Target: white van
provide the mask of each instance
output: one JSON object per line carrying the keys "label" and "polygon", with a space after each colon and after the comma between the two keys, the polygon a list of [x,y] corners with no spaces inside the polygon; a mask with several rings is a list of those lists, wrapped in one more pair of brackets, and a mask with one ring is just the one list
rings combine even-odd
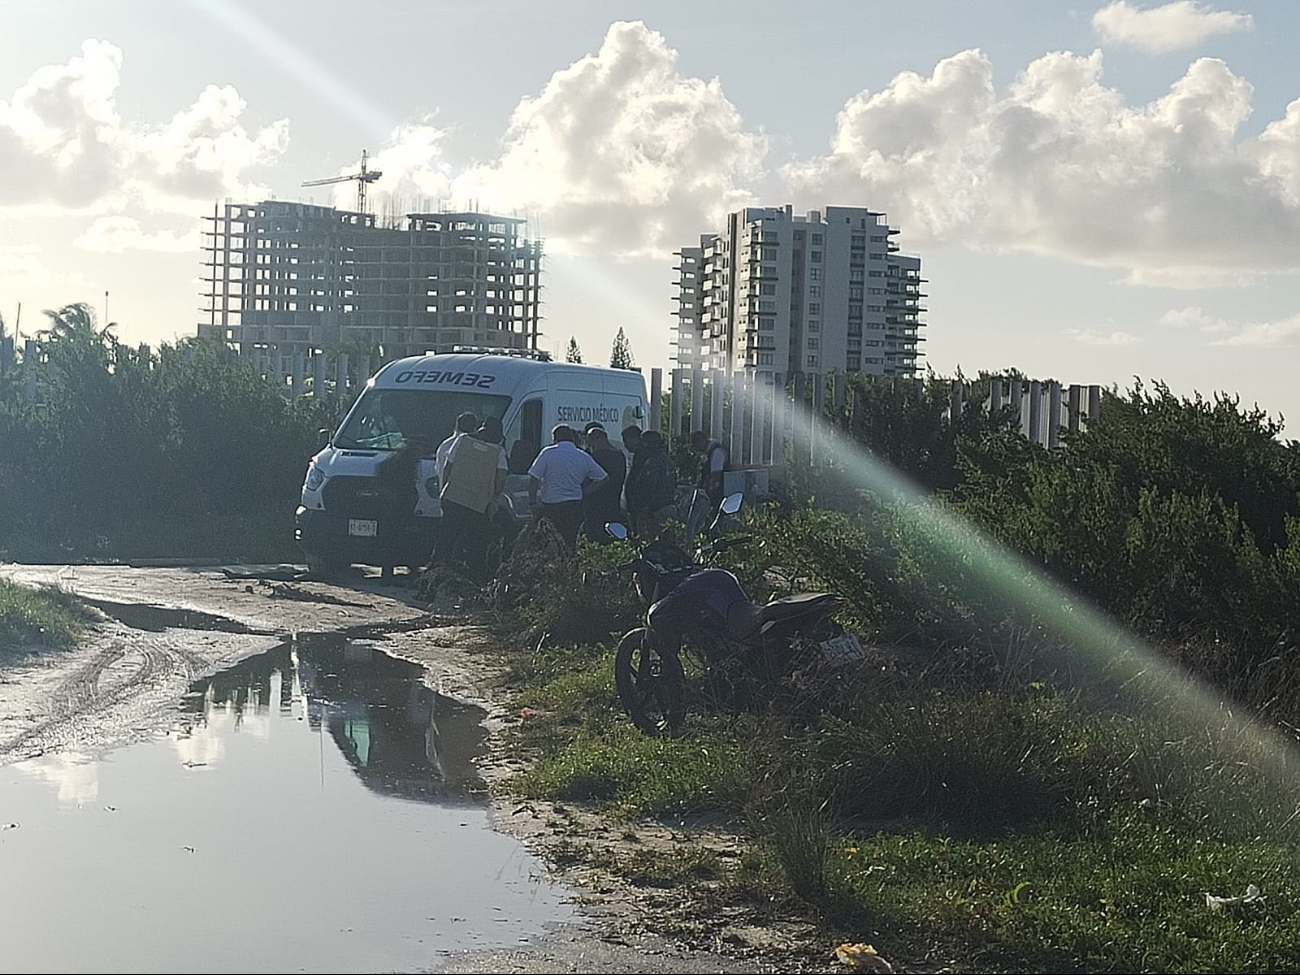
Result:
{"label": "white van", "polygon": [[550,442],[550,429],[563,422],[579,430],[594,420],[603,424],[613,445],[621,447],[621,431],[628,426],[645,427],[647,410],[644,378],[634,371],[552,362],[542,354],[520,355],[490,350],[409,357],[388,363],[372,377],[338,429],[310,461],[296,514],[296,539],[312,571],[325,572],[358,562],[388,569],[395,565],[422,566],[431,554],[441,513],[433,456],[439,444],[452,433],[457,416],[466,411],[501,418],[510,470],[498,512],[498,528],[511,534],[529,520],[527,470],[542,447]]}

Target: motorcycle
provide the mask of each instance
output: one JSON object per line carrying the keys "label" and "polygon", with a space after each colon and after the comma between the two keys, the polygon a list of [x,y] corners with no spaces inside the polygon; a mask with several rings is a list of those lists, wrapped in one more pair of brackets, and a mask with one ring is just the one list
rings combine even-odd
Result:
{"label": "motorcycle", "polygon": [[[647,606],[646,624],[625,633],[616,650],[614,669],[616,689],[621,703],[637,728],[647,734],[678,733],[686,721],[688,683],[685,663],[690,663],[708,698],[717,703],[745,705],[764,698],[773,688],[808,670],[837,670],[866,656],[856,636],[847,632],[832,618],[843,606],[843,599],[830,593],[810,593],[781,598],[759,606],[750,600],[734,573],[707,565],[711,557],[731,546],[749,541],[748,535],[724,536],[719,530],[725,518],[739,511],[744,496],[737,493],[724,499],[704,541],[691,557],[677,545],[659,540],[644,544],[637,557],[619,568],[632,572],[637,591]],[[615,539],[629,538],[625,526],[611,522],[605,528]]]}

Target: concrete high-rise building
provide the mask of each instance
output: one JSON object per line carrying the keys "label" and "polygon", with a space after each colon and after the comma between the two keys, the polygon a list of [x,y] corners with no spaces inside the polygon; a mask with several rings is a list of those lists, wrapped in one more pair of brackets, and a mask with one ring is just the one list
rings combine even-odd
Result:
{"label": "concrete high-rise building", "polygon": [[782,208],[748,208],[730,214],[723,232],[702,235],[698,246],[683,247],[677,254],[676,363],[680,366],[758,374],[842,371],[895,376],[915,376],[918,366],[922,305],[920,257],[903,255],[891,238],[900,232],[886,223],[884,214],[857,207],[829,207],[797,217],[787,205]]}
{"label": "concrete high-rise building", "polygon": [[291,353],[350,348],[381,351],[384,359],[467,346],[536,350],[539,333],[541,244],[522,235],[522,219],[472,212],[408,213],[399,227],[378,227],[375,215],[273,199],[256,204],[227,203],[214,211],[205,230],[205,321],[198,324],[199,335],[214,335],[247,353],[263,350]]}

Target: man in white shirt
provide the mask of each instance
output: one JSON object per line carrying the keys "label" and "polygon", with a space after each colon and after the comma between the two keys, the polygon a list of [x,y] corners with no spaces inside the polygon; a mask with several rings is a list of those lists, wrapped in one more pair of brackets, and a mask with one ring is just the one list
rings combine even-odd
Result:
{"label": "man in white shirt", "polygon": [[453,447],[458,439],[466,434],[475,432],[480,425],[477,416],[472,412],[467,411],[459,415],[456,421],[454,432],[438,446],[435,457],[435,471],[441,484],[443,476],[445,465]]}
{"label": "man in white shirt", "polygon": [[583,518],[582,498],[597,488],[608,476],[604,469],[587,453],[576,446],[576,433],[566,425],[558,425],[552,431],[553,443],[542,450],[530,468],[529,502],[535,518],[544,518],[552,523],[569,545],[573,546]]}

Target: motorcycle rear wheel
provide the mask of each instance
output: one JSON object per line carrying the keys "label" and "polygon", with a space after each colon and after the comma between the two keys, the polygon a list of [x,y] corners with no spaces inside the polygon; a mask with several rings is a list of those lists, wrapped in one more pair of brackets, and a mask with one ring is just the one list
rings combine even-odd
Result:
{"label": "motorcycle rear wheel", "polygon": [[621,640],[616,651],[614,670],[616,690],[623,707],[637,728],[647,735],[674,734],[680,732],[685,716],[684,694],[685,680],[681,662],[676,656],[659,652],[648,629],[643,627],[628,632]]}

